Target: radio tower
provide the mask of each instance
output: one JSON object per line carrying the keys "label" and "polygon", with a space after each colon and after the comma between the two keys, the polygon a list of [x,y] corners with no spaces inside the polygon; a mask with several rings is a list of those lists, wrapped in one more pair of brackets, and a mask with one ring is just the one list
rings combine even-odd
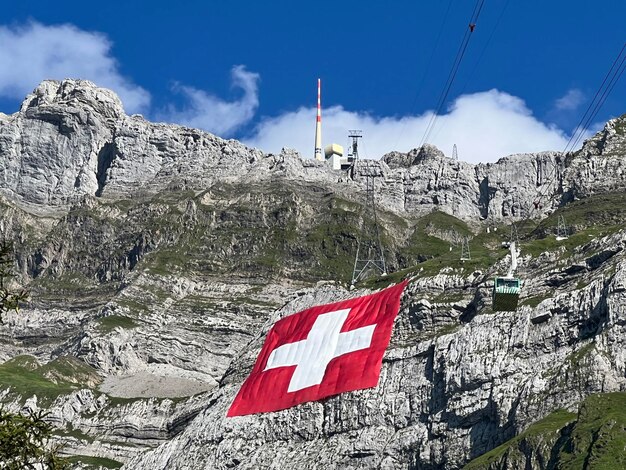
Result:
{"label": "radio tower", "polygon": [[452,158],[454,160],[458,160],[458,156],[457,145],[455,144],[453,145]]}
{"label": "radio tower", "polygon": [[320,161],[324,161],[324,157],[322,151],[322,145],[321,122],[321,79],[318,78],[317,91],[317,115],[316,120],[315,143],[315,148],[314,155],[316,160]]}
{"label": "radio tower", "polygon": [[[361,231],[360,237],[357,241],[357,248],[351,284],[351,288],[354,288],[355,283],[377,272],[386,277],[387,272],[378,224],[375,202],[375,178],[381,175],[378,167],[373,165],[360,163],[359,167],[363,170],[359,173],[364,176],[366,180],[366,202],[363,215],[363,227]],[[358,158],[358,139],[362,136],[361,131],[350,131],[350,136],[353,140],[351,153],[353,157],[353,171],[356,175],[356,165]]]}

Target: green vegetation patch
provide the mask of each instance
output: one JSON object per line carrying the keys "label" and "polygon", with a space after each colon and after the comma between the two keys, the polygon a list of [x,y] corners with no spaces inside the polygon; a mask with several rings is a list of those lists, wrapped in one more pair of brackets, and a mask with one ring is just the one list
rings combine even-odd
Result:
{"label": "green vegetation patch", "polygon": [[422,261],[448,254],[453,242],[438,237],[434,234],[446,234],[459,240],[463,237],[474,237],[466,223],[451,215],[438,211],[434,211],[420,218],[417,222],[406,249],[407,256],[417,261]]}
{"label": "green vegetation patch", "polygon": [[167,189],[168,190],[161,191],[153,196],[150,201],[153,204],[161,204],[171,206],[176,206],[189,200],[194,199],[196,195],[195,191],[191,190]]}
{"label": "green vegetation patch", "polygon": [[577,422],[572,431],[570,439],[563,448],[559,456],[560,468],[575,469],[598,468],[596,469],[616,470],[626,468],[626,392],[592,395],[586,398],[580,408]]}
{"label": "green vegetation patch", "polygon": [[615,130],[617,134],[622,136],[626,136],[626,113],[618,118],[617,119],[615,125]]}
{"label": "green vegetation patch", "polygon": [[[373,224],[372,216],[360,202],[350,201],[319,189],[315,202],[307,199],[311,194],[298,188],[268,186],[246,187],[222,185],[211,189],[212,200],[209,205],[198,204],[194,222],[183,231],[175,227],[168,228],[161,216],[159,231],[177,233],[175,242],[162,245],[142,259],[141,265],[154,275],[166,275],[179,272],[239,275],[261,275],[266,278],[285,277],[310,282],[326,279],[350,281],[359,240],[362,250],[377,236],[370,230]],[[381,240],[388,263],[401,269],[418,266],[409,272],[437,273],[443,267],[453,265],[465,273],[488,267],[493,261],[493,247],[483,245],[495,241],[481,236],[472,239],[472,260],[460,264],[460,245],[450,251],[451,246],[465,236],[473,236],[466,223],[449,214],[435,211],[415,221],[408,221],[394,214],[379,209],[377,213]],[[380,281],[384,283],[394,282],[395,277]],[[233,202],[233,194],[240,196]]]}
{"label": "green vegetation patch", "polygon": [[537,307],[540,303],[547,299],[551,297],[551,293],[545,293],[543,294],[525,298],[520,302],[520,306],[529,306],[533,308]]}
{"label": "green vegetation patch", "polygon": [[[613,232],[610,227],[592,227],[580,231],[570,236],[565,240],[556,240],[555,235],[550,235],[544,238],[537,239],[522,243],[522,253],[530,253],[534,258],[546,252],[554,252],[560,249],[564,250],[559,258],[563,259],[572,254],[576,248],[580,247],[588,243],[595,238],[599,238]],[[617,230],[618,226],[613,228]]]}
{"label": "green vegetation patch", "polygon": [[[85,380],[90,383],[97,375],[94,369],[73,358],[59,358],[46,365],[34,367],[37,362],[32,356],[19,356],[0,365],[0,384],[11,389],[10,396],[21,396],[23,401],[35,394],[44,405],[53,402],[58,396],[70,393],[85,386]],[[91,377],[88,381],[85,377]]]}
{"label": "green vegetation patch", "polygon": [[47,273],[41,276],[36,277],[29,286],[33,298],[43,299],[65,303],[68,297],[75,299],[84,299],[95,294],[100,295],[104,295],[111,287],[107,285],[98,285],[94,279],[91,279],[77,271],[57,277]]}
{"label": "green vegetation patch", "polygon": [[590,342],[579,349],[571,353],[566,359],[566,363],[569,363],[572,368],[577,369],[580,367],[581,363],[590,353],[594,351],[596,346],[595,342]]}
{"label": "green vegetation patch", "polygon": [[145,260],[146,266],[151,274],[166,276],[170,274],[183,272],[189,269],[189,263],[191,256],[185,251],[183,247],[173,247],[171,248],[163,248],[148,255]]}
{"label": "green vegetation patch", "polygon": [[108,315],[110,316],[101,317],[96,320],[99,330],[104,333],[108,333],[112,331],[116,328],[129,329],[135,328],[139,325],[133,319],[125,316],[119,315]]}
{"label": "green vegetation patch", "polygon": [[[399,249],[399,255],[404,257],[411,266],[392,273],[384,277],[371,278],[358,285],[370,288],[382,288],[410,276],[427,277],[433,276],[439,273],[444,269],[451,269],[455,274],[466,275],[476,271],[486,271],[498,260],[507,255],[508,250],[501,246],[501,242],[508,233],[505,227],[498,232],[482,232],[474,237],[465,223],[447,214],[439,212],[433,212],[419,220],[407,246]],[[436,229],[447,230],[451,233],[451,227],[460,235],[469,237],[470,259],[461,260],[461,246],[428,234]],[[459,300],[466,296],[462,295]]]}
{"label": "green vegetation patch", "polygon": [[52,382],[59,383],[75,384],[81,387],[89,386],[90,387],[99,384],[102,380],[94,368],[74,357],[70,356],[61,356],[46,364],[38,368],[37,372]]}
{"label": "green vegetation patch", "polygon": [[291,251],[297,256],[308,257],[316,262],[311,268],[308,276],[304,273],[300,273],[299,277],[304,280],[327,279],[351,279],[358,244],[357,237],[360,231],[355,221],[346,221],[342,224],[331,221],[318,224],[307,234],[304,240],[309,253],[300,255],[297,248]]}
{"label": "green vegetation patch", "polygon": [[473,234],[465,222],[452,215],[436,210],[426,215],[420,219],[418,225],[425,230],[434,229],[445,231],[454,231],[463,236],[469,236]]}
{"label": "green vegetation patch", "polygon": [[177,301],[177,305],[182,309],[186,309],[190,310],[194,312],[204,312],[217,309],[223,305],[214,298],[205,297],[200,295],[195,294],[191,294],[186,296],[182,300]]}
{"label": "green vegetation patch", "polygon": [[569,203],[552,214],[540,224],[539,228],[552,228],[554,233],[558,224],[558,216],[563,216],[567,225],[572,226],[587,228],[594,226],[610,226],[616,224],[622,225],[626,212],[626,193],[622,192],[608,192],[590,196],[586,198],[575,201]]}
{"label": "green vegetation patch", "polygon": [[580,290],[585,288],[586,287],[591,284],[592,280],[586,280],[580,279],[582,280],[579,280],[576,286],[576,289]]}
{"label": "green vegetation patch", "polygon": [[68,423],[66,429],[62,429],[58,428],[53,431],[53,435],[61,437],[70,437],[78,440],[90,442],[90,443],[94,441],[94,437],[90,436],[78,429],[74,429],[71,423]]}
{"label": "green vegetation patch", "polygon": [[524,464],[525,458],[522,448],[530,443],[539,443],[539,441],[547,441],[550,448],[551,446],[550,442],[557,440],[561,430],[568,424],[575,420],[577,414],[562,410],[557,410],[541,420],[531,425],[527,430],[501,445],[469,462],[464,468],[468,470],[499,468],[497,463],[505,460],[515,468],[525,468]]}
{"label": "green vegetation patch", "polygon": [[13,358],[1,365],[0,366],[1,369],[4,365],[8,368],[21,368],[27,370],[32,371],[40,367],[41,365],[38,360],[34,357],[29,355],[21,355]]}
{"label": "green vegetation patch", "polygon": [[508,238],[508,234],[507,229],[503,228],[498,232],[491,231],[488,233],[484,230],[469,240],[470,259],[466,260],[461,260],[461,246],[454,247],[452,251],[445,253],[437,259],[431,260],[423,264],[424,270],[429,274],[436,274],[444,267],[448,266],[464,274],[468,274],[477,270],[484,271],[488,269],[496,262],[507,254],[508,250],[502,247],[502,241]]}
{"label": "green vegetation patch", "polygon": [[[528,236],[535,239],[523,243],[522,250],[536,256],[548,251],[555,251],[561,247],[565,248],[565,253],[571,253],[577,248],[586,244],[593,239],[609,235],[623,228],[626,217],[626,193],[622,192],[597,194],[581,200],[571,202],[556,211],[540,223]],[[555,235],[558,224],[558,220],[562,215],[572,234],[565,240],[557,241]]]}
{"label": "green vegetation patch", "polygon": [[123,463],[108,458],[88,456],[78,455],[73,456],[66,458],[70,463],[75,464],[81,463],[87,467],[82,467],[80,468],[94,469],[98,469],[102,467],[110,469],[118,469],[122,467]]}
{"label": "green vegetation patch", "polygon": [[[589,395],[580,405],[578,415],[562,410],[555,411],[545,418],[533,424],[524,432],[489,452],[478,457],[467,464],[465,469],[518,468],[535,468],[533,462],[551,462],[549,468],[569,470],[600,469],[607,470],[620,470],[626,468],[626,393],[622,392]],[[588,351],[584,352],[588,345],[575,354],[585,355]],[[532,456],[533,463],[529,461],[528,456]]]}
{"label": "green vegetation patch", "polygon": [[137,199],[116,199],[111,201],[102,200],[100,201],[103,206],[116,208],[122,212],[127,212],[138,204]]}
{"label": "green vegetation patch", "polygon": [[357,286],[374,290],[375,289],[381,289],[400,282],[404,279],[409,277],[415,274],[416,268],[414,267],[410,267],[390,273],[385,276],[377,276],[368,278],[361,282],[357,283]]}

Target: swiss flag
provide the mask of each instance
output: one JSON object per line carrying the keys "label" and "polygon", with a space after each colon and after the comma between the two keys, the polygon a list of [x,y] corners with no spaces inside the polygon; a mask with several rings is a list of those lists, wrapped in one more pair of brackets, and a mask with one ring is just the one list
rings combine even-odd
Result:
{"label": "swiss flag", "polygon": [[229,417],[286,409],[304,402],[314,401],[344,392],[374,387],[378,382],[384,353],[389,343],[394,321],[398,313],[401,295],[407,283],[405,281],[375,294],[311,308],[284,318],[276,322],[270,330],[250,375],[242,386],[227,413]]}

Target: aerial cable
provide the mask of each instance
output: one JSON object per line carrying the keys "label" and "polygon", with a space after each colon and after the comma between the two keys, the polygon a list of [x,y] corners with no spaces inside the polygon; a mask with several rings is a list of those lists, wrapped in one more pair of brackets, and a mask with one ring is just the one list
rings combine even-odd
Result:
{"label": "aerial cable", "polygon": [[463,55],[468,43],[468,37],[470,33],[466,29],[462,41],[454,61],[443,90],[438,101],[434,112],[431,116],[427,126],[419,147],[423,145],[429,136],[430,132],[439,113],[448,94],[453,79],[452,77],[456,75],[456,71],[460,63],[459,60]]}
{"label": "aerial cable", "polygon": [[[473,77],[490,43],[493,38],[498,27],[509,4],[510,0],[506,0],[505,4],[501,11],[489,36],[482,49],[477,61],[475,62],[474,66],[461,90],[460,95],[464,93]],[[437,138],[441,129],[441,125],[440,128],[434,133],[433,140]]]}
{"label": "aerial cable", "polygon": [[428,62],[421,80],[418,86],[418,94],[417,94],[412,107],[415,107],[417,100],[422,92],[424,83],[431,65],[436,51],[440,41],[443,31],[447,22],[452,3],[452,0],[449,0],[448,5],[444,14],[444,18],[440,26],[435,43],[430,55]]}
{"label": "aerial cable", "polygon": [[473,69],[470,73],[466,82],[462,89],[461,94],[465,92],[479,65],[498,28],[500,23],[509,4],[511,0],[506,0],[505,4],[500,13],[492,30],[479,55],[478,59],[474,65]]}
{"label": "aerial cable", "polygon": [[427,126],[423,137],[420,144],[420,148],[426,143],[433,129],[439,114],[441,111],[446,101],[457,74],[460,65],[467,49],[470,39],[475,28],[481,11],[484,4],[484,0],[477,0],[476,4],[469,23],[468,28],[465,32],[458,51],[454,61],[447,80],[435,110]]}
{"label": "aerial cable", "polygon": [[[589,117],[585,124],[583,131],[579,134],[571,149],[572,150],[576,148],[585,134],[588,130],[593,121],[596,117],[601,107],[603,106],[606,99],[621,76],[624,70],[623,67],[616,77],[617,78],[605,91],[600,101],[596,105],[593,112]],[[621,61],[624,63],[624,60]]]}
{"label": "aerial cable", "polygon": [[[625,42],[610,68],[600,86],[596,92],[592,101],[589,105],[571,137],[561,153],[571,152],[576,146],[603,105],[617,83],[626,68],[626,44]],[[530,210],[526,211],[528,215],[527,218],[531,219],[534,212],[540,208],[542,199],[546,196],[548,189],[556,179],[558,166],[555,164],[550,174],[546,179],[547,183],[539,190]],[[578,137],[574,138],[575,134]]]}
{"label": "aerial cable", "polygon": [[[599,95],[604,90],[603,97],[609,87],[604,88],[612,73],[613,75],[612,79],[613,79],[624,61],[623,54],[626,48],[626,42],[623,46],[606,75],[602,83],[598,89],[580,121],[576,127],[565,148],[564,151],[571,151],[579,140],[580,136],[584,134],[586,125],[584,125],[588,120],[587,118]],[[614,72],[615,67],[620,60],[622,58],[620,65]]]}
{"label": "aerial cable", "polygon": [[580,132],[576,140],[572,145],[571,151],[576,147],[595,118],[600,109],[612,91],[615,85],[620,78],[624,70],[624,65],[626,61],[626,53],[622,58],[618,67],[615,71],[608,84],[594,108],[592,112],[585,122],[582,132]]}
{"label": "aerial cable", "polygon": [[576,143],[579,140],[578,135],[584,135],[585,127],[586,120],[590,112],[592,107],[598,98],[603,89],[606,91],[605,85],[607,81],[613,72],[615,67],[626,47],[626,42],[617,57],[614,61],[610,69],[607,73],[601,85],[596,92],[593,99],[590,103],[585,112],[583,116],[572,134],[564,151],[568,150],[568,146],[570,151],[574,149]]}
{"label": "aerial cable", "polygon": [[426,142],[429,137],[436,120],[446,100],[459,67],[462,58],[469,42],[469,33],[466,31],[454,62],[445,85],[434,112],[431,116],[424,135],[420,143],[420,147]]}
{"label": "aerial cable", "polygon": [[[448,18],[452,3],[452,0],[449,0],[444,16],[443,20],[440,26],[434,46],[431,51],[430,56],[419,84],[417,88],[417,91],[409,112],[412,112],[416,107],[419,98],[422,94],[424,84],[432,63],[435,53],[437,49],[446,23]],[[406,121],[405,121],[396,139],[394,147],[396,147],[406,127]]]}

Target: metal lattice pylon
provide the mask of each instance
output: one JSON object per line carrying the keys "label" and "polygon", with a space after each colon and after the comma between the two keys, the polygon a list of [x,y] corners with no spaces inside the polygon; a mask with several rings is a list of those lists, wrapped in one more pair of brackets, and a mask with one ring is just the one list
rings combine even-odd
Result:
{"label": "metal lattice pylon", "polygon": [[463,261],[467,261],[471,260],[471,256],[469,244],[469,236],[468,238],[467,236],[462,238],[461,243],[461,255],[460,260]]}
{"label": "metal lattice pylon", "polygon": [[363,226],[360,236],[357,241],[357,248],[351,284],[353,288],[356,282],[364,279],[373,273],[379,272],[381,276],[386,276],[387,272],[377,219],[375,203],[375,179],[378,175],[377,172],[378,168],[361,163],[360,167],[361,173],[366,179],[366,201],[365,210],[363,216]]}
{"label": "metal lattice pylon", "polygon": [[557,232],[557,240],[561,240],[566,239],[569,237],[569,230],[565,222],[564,216],[560,215],[558,219]]}
{"label": "metal lattice pylon", "polygon": [[458,160],[458,154],[457,145],[455,144],[453,145],[452,158],[454,160]]}
{"label": "metal lattice pylon", "polygon": [[[457,191],[459,191],[458,186],[459,188],[459,179],[460,165],[456,165],[456,172],[454,182],[455,191],[452,192],[452,215],[456,217],[457,216],[458,208],[458,195]],[[456,145],[455,143],[454,150],[455,152],[456,150]],[[454,151],[453,154],[454,156]]]}
{"label": "metal lattice pylon", "polygon": [[358,152],[358,142],[360,138],[362,138],[362,130],[348,130],[348,136],[351,140],[351,142],[348,154],[348,158],[351,159],[352,163],[348,171],[348,173],[351,179],[355,179],[357,172],[358,161],[359,157]]}

